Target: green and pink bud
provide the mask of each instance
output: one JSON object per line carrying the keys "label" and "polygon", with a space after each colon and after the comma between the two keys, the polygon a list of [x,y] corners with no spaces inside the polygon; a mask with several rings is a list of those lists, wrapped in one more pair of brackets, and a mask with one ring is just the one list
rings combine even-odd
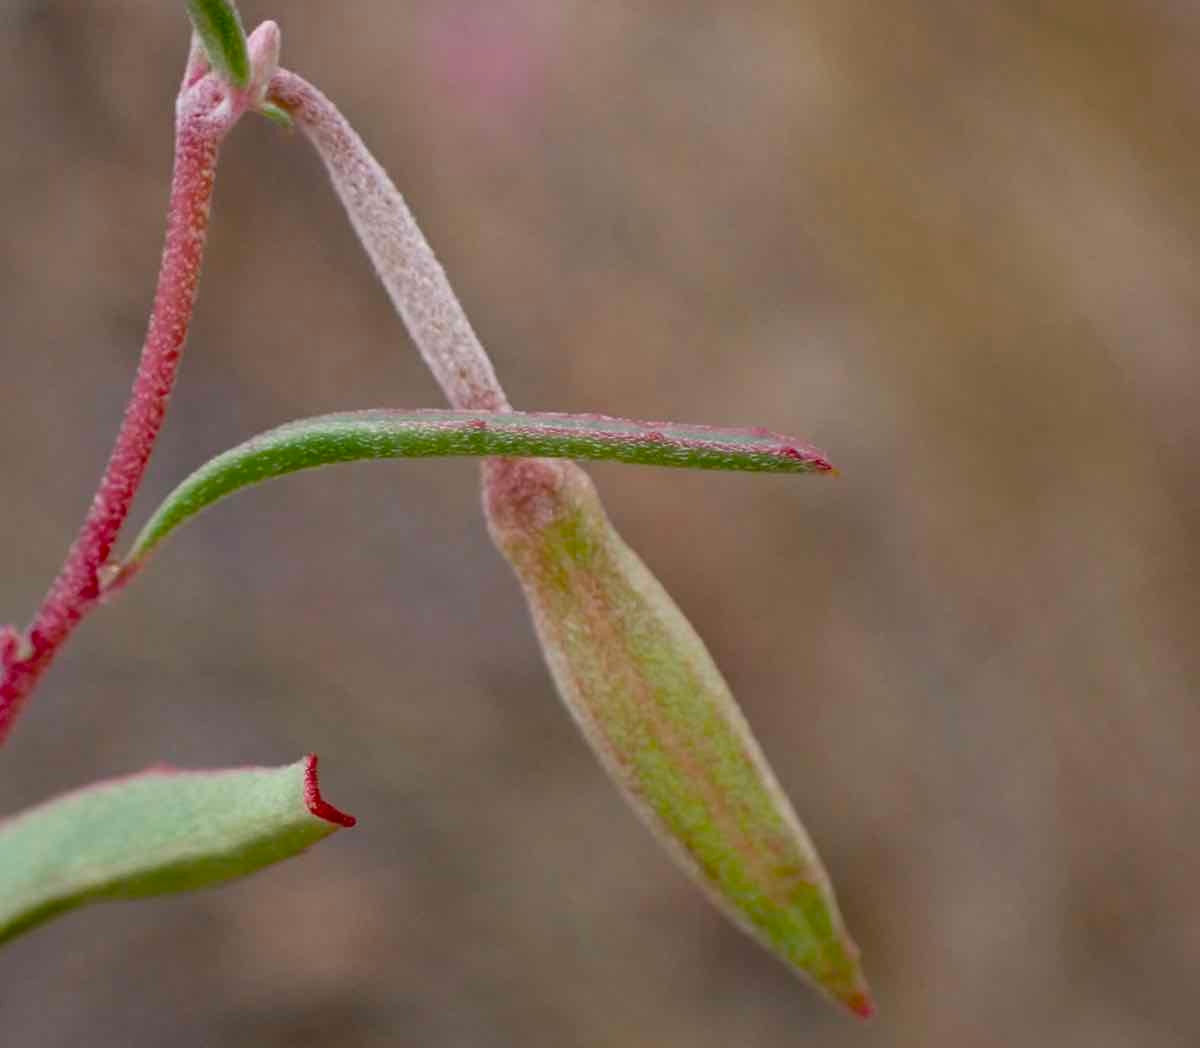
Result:
{"label": "green and pink bud", "polygon": [[859,1016],[869,1016],[874,1009],[855,946],[845,930],[828,877],[811,842],[775,778],[727,686],[698,635],[661,585],[614,529],[587,474],[573,463],[543,460],[489,460],[484,470],[484,501],[491,534],[521,581],[549,667],[569,712],[629,803],[703,890],[735,922],[792,967]]}

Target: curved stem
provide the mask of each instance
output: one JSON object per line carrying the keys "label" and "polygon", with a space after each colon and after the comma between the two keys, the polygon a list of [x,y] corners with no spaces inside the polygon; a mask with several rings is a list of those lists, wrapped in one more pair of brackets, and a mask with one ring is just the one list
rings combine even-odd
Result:
{"label": "curved stem", "polygon": [[36,613],[24,641],[0,665],[0,743],[5,739],[22,705],[75,626],[97,603],[101,593],[100,572],[109,556],[138,489],[163,422],[194,306],[208,224],[219,146],[245,109],[248,99],[224,87],[213,74],[183,85],[177,104],[174,165],[164,249],[151,317],[132,391],[116,441],[93,500],[64,563]]}
{"label": "curved stem", "polygon": [[396,186],[340,112],[322,92],[295,73],[279,69],[270,81],[267,98],[286,111],[310,140],[327,167],[333,185],[380,278],[421,353],[454,409],[503,412],[511,407],[486,354],[433,251]]}

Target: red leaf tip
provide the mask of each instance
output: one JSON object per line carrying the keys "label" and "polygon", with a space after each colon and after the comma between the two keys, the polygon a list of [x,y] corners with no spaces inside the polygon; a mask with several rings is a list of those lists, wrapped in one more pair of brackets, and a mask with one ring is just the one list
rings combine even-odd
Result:
{"label": "red leaf tip", "polygon": [[310,813],[317,817],[343,827],[353,827],[356,823],[356,818],[338,809],[323,799],[320,792],[317,770],[319,757],[315,754],[310,754],[306,756],[305,781],[305,801]]}
{"label": "red leaf tip", "polygon": [[813,470],[837,475],[838,471],[822,454],[810,447],[785,444],[778,450],[784,457],[807,463]]}
{"label": "red leaf tip", "polygon": [[856,1015],[864,1019],[871,1019],[875,1014],[876,1010],[874,1002],[868,994],[863,992],[857,992],[843,999],[843,1003]]}

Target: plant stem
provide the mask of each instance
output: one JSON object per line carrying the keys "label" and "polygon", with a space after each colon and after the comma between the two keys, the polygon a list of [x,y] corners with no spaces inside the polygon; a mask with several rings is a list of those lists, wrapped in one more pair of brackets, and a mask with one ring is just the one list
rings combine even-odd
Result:
{"label": "plant stem", "polygon": [[[494,369],[444,271],[398,189],[354,129],[329,98],[298,74],[280,68],[271,79],[266,98],[288,113],[310,141],[324,163],[335,190],[378,275],[415,344],[453,408],[466,411],[511,412],[511,406]],[[546,459],[523,460],[519,463],[489,458],[481,464],[486,506],[490,492],[502,502],[505,490],[511,499],[522,498],[522,477],[528,487],[553,489],[562,484],[566,466]]]}
{"label": "plant stem", "polygon": [[442,268],[399,191],[344,117],[322,92],[295,73],[279,69],[269,84],[268,98],[289,113],[314,146],[327,167],[332,182],[380,278],[416,344],[452,406],[462,411],[510,411],[510,405],[492,366]]}
{"label": "plant stem", "polygon": [[245,110],[249,98],[229,89],[213,74],[196,79],[191,62],[177,101],[174,165],[164,249],[150,322],[125,415],[95,496],[58,576],[51,585],[26,634],[0,664],[0,744],[4,741],[21,707],[73,629],[101,598],[101,573],[135,497],[165,415],[195,302],[220,144]]}

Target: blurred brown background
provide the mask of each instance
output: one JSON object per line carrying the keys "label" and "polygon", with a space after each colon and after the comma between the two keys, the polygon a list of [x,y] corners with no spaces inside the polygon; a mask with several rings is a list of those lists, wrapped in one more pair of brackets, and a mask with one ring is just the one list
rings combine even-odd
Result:
{"label": "blurred brown background", "polygon": [[[879,1020],[860,1026],[834,1012],[710,910],[629,815],[558,707],[514,581],[485,538],[472,463],[372,463],[281,481],[221,506],[182,533],[123,599],[87,623],[48,678],[0,759],[0,812],[14,811],[62,789],[164,760],[187,766],[282,762],[319,750],[327,795],[362,821],[310,855],[218,892],[78,912],[15,943],[0,956],[0,1028],[5,1046],[932,1046],[1188,1046],[1200,1043],[1200,888],[1197,549],[1197,248],[1200,243],[1200,8],[1177,0],[586,3],[548,0],[245,3],[247,22],[274,16],[284,27],[284,59],[336,98],[408,194],[519,406],[774,427],[813,439],[844,471],[839,481],[596,469],[612,515],[705,634],[829,866],[881,1001]],[[106,456],[137,356],[160,246],[173,97],[188,40],[182,2],[6,0],[0,8],[0,425],[0,619],[24,623],[62,557]],[[440,404],[303,141],[248,118],[225,150],[206,279],[180,388],[137,515],[210,454],[289,417],[337,409]]]}

